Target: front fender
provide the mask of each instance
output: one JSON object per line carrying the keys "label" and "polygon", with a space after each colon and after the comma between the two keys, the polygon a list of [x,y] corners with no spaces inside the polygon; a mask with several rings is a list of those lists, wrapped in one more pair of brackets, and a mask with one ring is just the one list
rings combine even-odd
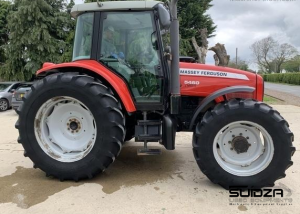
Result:
{"label": "front fender", "polygon": [[208,96],[200,102],[200,103],[195,112],[193,116],[190,124],[189,129],[192,130],[196,120],[198,116],[206,106],[214,100],[219,97],[230,93],[241,92],[252,92],[256,89],[254,87],[244,86],[234,86],[230,87],[227,87],[219,90]]}
{"label": "front fender", "polygon": [[81,60],[73,62],[59,64],[45,63],[43,67],[43,68],[38,71],[37,72],[37,76],[41,76],[46,73],[50,71],[63,69],[68,68],[70,69],[79,68],[85,69],[95,73],[100,76],[107,81],[116,92],[120,98],[122,103],[125,107],[127,112],[131,113],[136,111],[136,108],[132,98],[129,90],[126,84],[123,79],[103,66],[101,64],[94,60]]}

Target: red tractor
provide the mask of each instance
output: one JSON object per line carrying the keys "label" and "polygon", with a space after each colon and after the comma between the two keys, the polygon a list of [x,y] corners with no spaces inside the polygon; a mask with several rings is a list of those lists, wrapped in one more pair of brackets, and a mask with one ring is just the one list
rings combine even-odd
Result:
{"label": "red tractor", "polygon": [[[37,81],[33,84],[32,89],[24,98],[24,104],[18,109],[19,119],[16,124],[20,136],[18,142],[22,144],[25,151],[24,155],[32,160],[35,168],[45,171],[47,176],[52,176],[62,180],[78,180],[93,177],[107,169],[115,160],[125,142],[135,137],[135,141],[143,143],[143,149],[138,150],[139,155],[151,155],[160,154],[160,150],[148,149],[147,142],[159,142],[168,150],[174,150],[176,131],[193,132],[193,153],[202,172],[213,182],[227,188],[231,186],[245,186],[246,188],[272,186],[276,180],[285,177],[285,170],[292,165],[291,157],[296,150],[292,145],[293,135],[286,120],[275,110],[263,102],[264,86],[263,79],[257,74],[229,68],[184,62],[180,62],[179,53],[179,23],[177,17],[177,0],[172,0],[168,7],[157,1],[129,1],[101,2],[75,5],[71,12],[72,16],[77,18],[77,23],[72,62],[60,64],[45,63],[42,69],[37,72]],[[170,31],[171,48],[165,47],[163,36]]]}

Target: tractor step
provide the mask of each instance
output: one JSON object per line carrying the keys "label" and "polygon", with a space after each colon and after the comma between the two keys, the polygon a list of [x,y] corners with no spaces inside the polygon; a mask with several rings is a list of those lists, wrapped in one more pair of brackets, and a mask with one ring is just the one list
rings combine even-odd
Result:
{"label": "tractor step", "polygon": [[152,126],[158,125],[159,127],[162,123],[162,121],[156,120],[139,120],[138,123],[138,125],[143,126],[143,125]]}
{"label": "tractor step", "polygon": [[148,142],[156,142],[161,140],[162,138],[162,136],[160,135],[154,135],[142,134],[135,138],[136,140],[136,142],[144,142],[146,140]]}
{"label": "tractor step", "polygon": [[135,141],[138,142],[158,142],[162,140],[161,128],[162,126],[162,121],[158,120],[148,120],[147,117],[147,112],[144,112],[143,115],[143,120],[139,120],[138,119],[137,124],[135,127]]}
{"label": "tractor step", "polygon": [[148,149],[142,148],[144,149],[138,149],[137,151],[137,155],[142,156],[158,155],[161,155],[162,153],[163,152],[159,149]]}

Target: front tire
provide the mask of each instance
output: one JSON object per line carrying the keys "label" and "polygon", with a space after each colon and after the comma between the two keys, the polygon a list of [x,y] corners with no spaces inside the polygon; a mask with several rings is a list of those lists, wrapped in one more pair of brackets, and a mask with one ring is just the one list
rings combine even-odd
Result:
{"label": "front tire", "polygon": [[226,189],[235,186],[242,186],[245,188],[260,188],[268,186],[274,186],[274,182],[279,179],[285,177],[285,172],[293,163],[290,158],[294,154],[295,150],[292,144],[294,137],[288,126],[288,123],[281,117],[279,113],[266,104],[252,100],[237,100],[233,99],[228,102],[219,104],[211,111],[206,112],[201,122],[197,124],[193,137],[193,150],[195,158],[201,170],[212,182],[220,185]]}
{"label": "front tire", "polygon": [[34,164],[34,168],[39,168],[45,172],[47,176],[53,176],[62,180],[73,180],[77,181],[86,178],[90,178],[103,171],[113,162],[120,152],[125,134],[124,130],[125,122],[120,103],[114,96],[111,90],[91,77],[67,73],[60,73],[58,74],[50,75],[39,81],[34,83],[30,92],[25,95],[24,102],[18,111],[19,115],[19,119],[16,124],[16,128],[19,129],[19,141],[24,147],[24,155],[32,160]]}

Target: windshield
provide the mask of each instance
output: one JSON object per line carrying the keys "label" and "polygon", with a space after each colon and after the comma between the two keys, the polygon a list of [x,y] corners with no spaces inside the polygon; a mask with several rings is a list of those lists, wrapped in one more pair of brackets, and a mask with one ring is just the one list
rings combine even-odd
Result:
{"label": "windshield", "polygon": [[78,17],[77,21],[75,37],[74,44],[73,57],[73,61],[81,59],[90,59],[91,53],[92,41],[93,25],[94,17],[94,13],[85,13]]}
{"label": "windshield", "polygon": [[3,91],[8,88],[11,84],[7,84],[1,83],[0,86],[0,91]]}

